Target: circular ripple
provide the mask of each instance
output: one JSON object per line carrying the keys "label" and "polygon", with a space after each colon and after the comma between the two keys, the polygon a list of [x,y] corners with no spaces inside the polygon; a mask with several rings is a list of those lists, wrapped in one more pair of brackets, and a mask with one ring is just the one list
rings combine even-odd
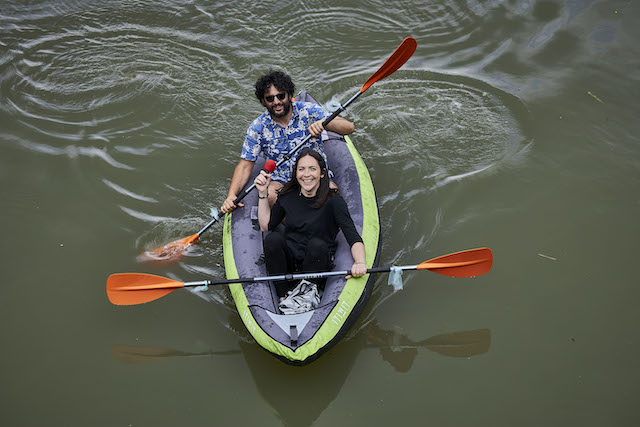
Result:
{"label": "circular ripple", "polygon": [[[364,7],[316,2],[311,6],[287,0],[270,5],[253,3],[178,4],[150,1],[107,3],[66,2],[54,11],[60,19],[51,19],[51,11],[28,8],[10,10],[13,21],[0,21],[3,36],[0,60],[1,90],[7,101],[0,108],[6,139],[40,154],[68,158],[108,208],[107,215],[133,234],[137,252],[195,233],[208,221],[206,215],[212,204],[222,202],[247,124],[263,110],[253,97],[253,85],[259,74],[272,67],[289,71],[299,88],[309,90],[318,101],[347,101],[408,34],[418,39],[418,50],[409,63],[391,77],[377,83],[344,115],[358,127],[353,140],[373,173],[385,223],[408,224],[406,230],[396,230],[411,246],[419,246],[434,233],[413,228],[422,213],[416,204],[428,193],[450,188],[449,184],[482,177],[491,170],[513,161],[526,143],[521,127],[522,105],[514,98],[474,79],[415,70],[441,63],[463,65],[496,49],[501,39],[481,35],[488,16],[504,13],[500,5],[486,6],[460,0],[417,8],[412,3],[371,1]],[[186,273],[222,263],[219,230],[210,232],[181,265]],[[444,216],[435,214],[436,228]]]}
{"label": "circular ripple", "polygon": [[370,145],[366,150],[369,156],[386,164],[396,162],[401,169],[416,168],[421,171],[420,176],[429,176],[435,184],[455,176],[463,176],[506,161],[521,149],[526,140],[520,121],[529,117],[526,108],[516,98],[478,81],[461,77],[414,71],[405,73],[403,78],[380,82],[368,97],[356,110],[356,120],[365,135],[376,135],[370,138]]}
{"label": "circular ripple", "polygon": [[513,168],[519,165],[531,142],[527,129],[531,118],[527,108],[518,98],[480,81],[469,78],[421,71],[399,71],[394,78],[379,82],[351,112],[349,117],[358,125],[354,141],[372,172],[381,210],[382,230],[390,230],[382,238],[389,246],[402,248],[399,253],[392,255],[392,262],[402,262],[404,252],[423,252],[430,240],[440,233],[442,227],[451,227],[451,221],[465,222],[467,218],[447,218],[448,206],[457,202],[459,193],[467,193],[502,168]]}

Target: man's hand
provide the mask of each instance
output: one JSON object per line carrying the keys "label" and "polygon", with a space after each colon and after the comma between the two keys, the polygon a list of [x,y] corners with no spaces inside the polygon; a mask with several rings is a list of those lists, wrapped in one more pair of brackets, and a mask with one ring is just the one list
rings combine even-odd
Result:
{"label": "man's hand", "polygon": [[320,136],[324,129],[323,124],[322,126],[322,121],[316,121],[310,125],[308,129],[311,135],[314,137]]}
{"label": "man's hand", "polygon": [[219,210],[225,214],[231,212],[237,207],[242,207],[245,205],[242,203],[238,203],[238,206],[237,206],[233,203],[237,196],[233,195],[229,195],[225,200]]}
{"label": "man's hand", "polygon": [[225,214],[231,212],[237,207],[243,207],[245,205],[239,202],[237,206],[233,203],[237,197],[237,193],[241,192],[242,189],[248,180],[255,162],[241,159],[235,169],[231,181],[227,197],[221,206],[219,210]]}

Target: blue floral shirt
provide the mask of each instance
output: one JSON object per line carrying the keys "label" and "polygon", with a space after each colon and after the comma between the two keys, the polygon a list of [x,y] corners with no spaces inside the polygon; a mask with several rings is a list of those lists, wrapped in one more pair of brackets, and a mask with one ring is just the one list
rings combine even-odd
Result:
{"label": "blue floral shirt", "polygon": [[[286,128],[276,123],[267,110],[252,122],[247,131],[242,150],[241,158],[250,161],[256,161],[261,151],[267,159],[271,159],[277,162],[281,159],[301,141],[308,135],[308,128],[312,122],[326,119],[330,114],[317,104],[303,102],[292,102],[292,115]],[[289,181],[296,158],[295,154],[273,172],[271,179],[282,183]],[[310,140],[307,145],[322,154],[326,161],[326,156],[323,149],[322,136]]]}

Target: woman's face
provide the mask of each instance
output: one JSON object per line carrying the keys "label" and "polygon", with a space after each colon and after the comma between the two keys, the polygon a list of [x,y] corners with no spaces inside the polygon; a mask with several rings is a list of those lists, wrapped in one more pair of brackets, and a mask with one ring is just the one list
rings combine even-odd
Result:
{"label": "woman's face", "polygon": [[296,178],[301,188],[302,194],[307,197],[314,197],[316,194],[320,184],[320,180],[324,175],[321,170],[319,163],[314,157],[308,155],[299,159],[296,171]]}

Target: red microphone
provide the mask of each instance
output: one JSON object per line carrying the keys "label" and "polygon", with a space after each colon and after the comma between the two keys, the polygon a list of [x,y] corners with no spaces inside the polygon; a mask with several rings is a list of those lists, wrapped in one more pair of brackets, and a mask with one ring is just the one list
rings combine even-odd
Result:
{"label": "red microphone", "polygon": [[275,161],[270,159],[265,162],[264,169],[266,172],[271,173],[274,171],[277,165]]}

